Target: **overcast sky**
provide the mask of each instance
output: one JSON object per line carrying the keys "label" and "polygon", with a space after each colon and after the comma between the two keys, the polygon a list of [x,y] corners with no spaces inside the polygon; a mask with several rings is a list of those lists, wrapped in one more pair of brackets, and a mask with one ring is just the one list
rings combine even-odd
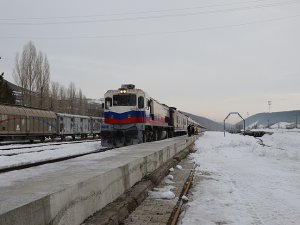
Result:
{"label": "overcast sky", "polygon": [[51,79],[67,86],[72,80],[89,98],[102,98],[107,89],[118,89],[122,83],[131,83],[146,91],[158,101],[185,111],[220,121],[231,111],[237,111],[245,116],[268,111],[268,100],[272,101],[271,111],[300,109],[300,0],[147,0],[120,0],[116,1],[86,0],[1,0],[0,31],[0,70],[5,72],[5,76],[9,81],[13,81],[12,74],[15,56],[29,40],[32,40],[38,49],[47,54],[51,68]]}

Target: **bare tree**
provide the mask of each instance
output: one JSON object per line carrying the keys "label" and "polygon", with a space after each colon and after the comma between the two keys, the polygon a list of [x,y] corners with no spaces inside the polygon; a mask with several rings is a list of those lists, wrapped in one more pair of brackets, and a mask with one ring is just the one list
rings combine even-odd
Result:
{"label": "bare tree", "polygon": [[74,83],[72,81],[69,85],[68,92],[67,90],[68,95],[67,95],[69,102],[69,113],[73,113],[73,114],[77,111],[76,106],[76,87]]}
{"label": "bare tree", "polygon": [[82,99],[83,103],[83,115],[87,115],[88,103],[87,99],[85,95],[83,95],[83,101]]}
{"label": "bare tree", "polygon": [[22,55],[23,59],[23,67],[24,65],[23,71],[25,71],[27,79],[27,84],[28,84],[27,88],[29,92],[29,106],[32,106],[32,93],[34,90],[35,86],[36,75],[35,71],[36,59],[37,55],[35,46],[34,45],[31,41],[24,47]]}
{"label": "bare tree", "polygon": [[84,97],[82,93],[82,89],[81,91],[80,87],[77,93],[77,96],[76,97],[78,101],[78,111],[77,113],[81,115],[84,115],[84,106],[83,97]]}
{"label": "bare tree", "polygon": [[50,68],[49,63],[46,56],[44,58],[42,53],[40,51],[37,55],[37,51],[32,41],[29,41],[24,47],[21,55],[17,54],[16,56],[15,67],[13,71],[13,76],[17,84],[21,87],[23,100],[23,105],[36,106],[33,102],[33,96],[38,97],[34,92],[38,92],[40,96],[40,102],[39,106],[43,108],[43,99],[49,89],[50,72]]}
{"label": "bare tree", "polygon": [[68,111],[68,105],[69,105],[67,101],[67,92],[65,87],[64,86],[60,86],[59,91],[59,111],[62,112],[67,113]]}
{"label": "bare tree", "polygon": [[101,106],[100,104],[87,99],[80,88],[78,90],[73,82],[70,83],[68,89],[56,82],[50,82],[50,66],[46,55],[41,52],[38,52],[32,41],[29,41],[23,48],[22,53],[16,54],[15,65],[13,72],[13,76],[17,84],[21,87],[22,97],[22,104],[27,106],[45,108],[58,112],[71,113],[75,113],[83,115],[91,115],[98,116],[101,112]]}
{"label": "bare tree", "polygon": [[59,110],[58,109],[58,102],[59,90],[60,86],[58,82],[51,82],[50,90],[49,105],[49,109],[55,111]]}
{"label": "bare tree", "polygon": [[40,51],[37,57],[35,69],[36,77],[36,92],[39,93],[39,107],[43,109],[43,105],[46,105],[47,107],[47,100],[49,92],[50,72],[50,68],[48,60],[46,54],[44,57],[43,55]]}
{"label": "bare tree", "polygon": [[24,67],[23,59],[21,56],[21,59],[18,53],[17,54],[15,60],[15,67],[13,71],[13,76],[15,81],[17,85],[21,87],[22,101],[22,105],[25,105],[25,98],[27,87],[28,82],[27,79],[26,73]]}

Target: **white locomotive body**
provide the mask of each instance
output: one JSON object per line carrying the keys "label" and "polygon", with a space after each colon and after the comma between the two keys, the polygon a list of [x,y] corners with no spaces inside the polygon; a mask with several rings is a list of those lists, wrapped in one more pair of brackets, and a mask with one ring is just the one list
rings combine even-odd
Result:
{"label": "white locomotive body", "polygon": [[168,133],[172,133],[172,128],[170,122],[169,111],[169,107],[160,103],[152,98],[145,92],[139,89],[135,89],[134,85],[123,85],[119,90],[110,90],[106,92],[105,97],[104,122],[101,133],[102,137],[102,145],[117,147],[151,141],[158,140],[168,136]]}

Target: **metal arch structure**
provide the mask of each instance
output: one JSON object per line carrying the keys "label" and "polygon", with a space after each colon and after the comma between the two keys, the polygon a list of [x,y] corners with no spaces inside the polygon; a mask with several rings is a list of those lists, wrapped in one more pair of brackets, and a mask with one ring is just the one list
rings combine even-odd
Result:
{"label": "metal arch structure", "polygon": [[225,138],[226,128],[225,123],[229,116],[233,114],[233,115],[237,115],[243,120],[244,130],[244,136],[245,134],[245,119],[241,116],[239,112],[230,112],[224,120],[224,136]]}

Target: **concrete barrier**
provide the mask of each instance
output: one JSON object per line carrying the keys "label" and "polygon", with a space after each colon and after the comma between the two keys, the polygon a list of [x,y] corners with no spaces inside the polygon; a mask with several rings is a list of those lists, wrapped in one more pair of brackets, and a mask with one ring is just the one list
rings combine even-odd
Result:
{"label": "concrete barrier", "polygon": [[[146,143],[112,150],[108,153],[102,153],[71,160],[64,162],[56,163],[50,166],[61,166],[66,169],[62,171],[57,170],[47,173],[46,177],[38,176],[34,176],[25,181],[20,182],[16,181],[13,186],[8,186],[0,187],[0,207],[0,225],[79,225],[87,218],[113,201],[139,181],[145,176],[149,174],[161,166],[176,154],[180,152],[192,144],[197,137],[190,137],[184,136],[151,143]],[[26,173],[27,169],[21,172]]]}

